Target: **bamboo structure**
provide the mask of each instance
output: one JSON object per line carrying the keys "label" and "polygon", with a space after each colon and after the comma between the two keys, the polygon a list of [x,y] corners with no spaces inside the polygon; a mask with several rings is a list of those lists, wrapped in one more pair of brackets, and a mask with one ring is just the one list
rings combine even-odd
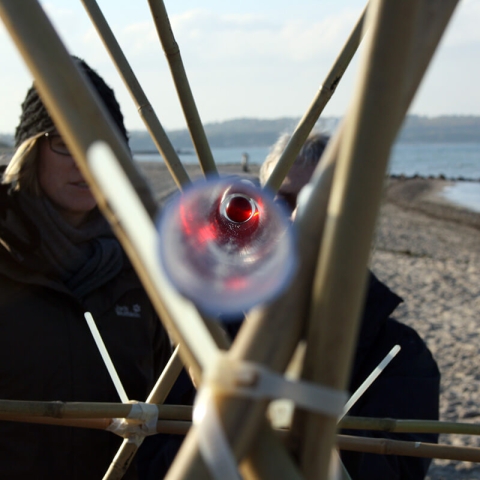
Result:
{"label": "bamboo structure", "polygon": [[178,94],[179,98],[195,149],[204,173],[213,176],[218,174],[208,142],[195,102],[187,77],[181,56],[179,47],[174,37],[163,0],[148,0],[156,28],[171,70],[172,75]]}
{"label": "bamboo structure", "polygon": [[[265,420],[266,399],[256,400],[234,393],[223,393],[208,374],[220,364],[240,366],[250,363],[283,374],[303,333],[307,330],[307,349],[302,378],[340,391],[345,388],[354,345],[372,233],[380,201],[382,182],[392,142],[457,2],[449,0],[440,6],[435,0],[410,0],[403,2],[371,0],[365,22],[371,32],[354,101],[343,124],[329,144],[313,180],[313,193],[296,220],[299,230],[299,268],[291,285],[282,296],[251,311],[230,349],[214,329],[205,323],[193,305],[174,291],[155,260],[156,233],[152,221],[157,209],[150,191],[93,92],[82,78],[36,0],[23,2],[0,0],[0,15],[35,78],[39,92],[93,192],[98,203],[132,261],[158,313],[179,347],[146,402],[158,404],[159,418],[156,431],[188,435],[167,476],[168,480],[219,477],[217,472],[210,471],[200,450],[200,426],[190,424],[192,408],[162,405],[184,362],[192,371],[201,386],[211,387],[211,400],[236,463],[244,478],[287,479],[327,478],[332,448],[387,454],[398,454],[480,461],[479,450],[384,440],[374,440],[338,435],[336,418],[297,410],[288,443],[298,443],[299,466]],[[105,429],[114,418],[127,418],[132,408],[131,404],[67,404],[60,402],[21,402],[0,400],[0,419]],[[149,0],[151,12],[167,58],[204,174],[217,172],[162,0]],[[364,33],[364,12],[305,116],[301,120],[267,186],[277,188],[346,69]],[[189,181],[172,148],[95,1],[82,0],[106,43],[165,159],[169,157],[170,170],[180,188]],[[339,428],[369,428],[387,431],[465,433],[478,434],[480,426],[418,421],[382,419],[356,419],[345,417]],[[121,478],[137,449],[125,441],[105,477],[111,480]],[[255,388],[255,381],[239,377],[249,387]]]}
{"label": "bamboo structure", "polygon": [[97,30],[115,65],[136,104],[138,111],[158,150],[161,154],[173,178],[180,189],[189,184],[190,180],[186,171],[152,107],[118,43],[103,14],[95,0],[81,0],[84,6]]}
{"label": "bamboo structure", "polygon": [[278,191],[283,181],[294,162],[301,148],[336,89],[359,46],[365,32],[364,26],[364,22],[367,6],[365,8],[331,69],[324,80],[306,113],[301,119],[267,181],[265,188],[269,189],[274,192]]}

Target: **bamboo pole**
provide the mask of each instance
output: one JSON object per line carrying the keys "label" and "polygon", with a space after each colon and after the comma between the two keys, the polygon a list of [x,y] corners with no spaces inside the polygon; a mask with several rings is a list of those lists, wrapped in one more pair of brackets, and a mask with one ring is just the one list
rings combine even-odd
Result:
{"label": "bamboo pole", "polygon": [[342,450],[373,453],[383,455],[399,455],[416,457],[446,459],[459,461],[480,462],[480,448],[474,447],[461,447],[433,444],[418,442],[409,442],[387,439],[376,439],[350,436],[346,435],[337,435],[337,446]]}
{"label": "bamboo pole", "polygon": [[[139,201],[138,172],[125,144],[107,119],[106,113],[96,94],[76,67],[42,9],[36,0],[27,0],[23,3],[0,0],[0,14],[11,36],[36,80],[36,86],[57,127],[73,154],[82,174],[90,186],[100,209],[110,223],[136,270],[159,316],[176,343],[184,342],[181,353],[185,362],[200,375],[201,369],[217,355],[217,350],[203,322],[194,306],[178,294],[171,286],[158,266],[156,249],[157,235],[151,218],[156,208],[150,191],[145,195],[143,204]],[[93,146],[103,142],[110,147],[114,160],[116,180],[107,173],[100,179],[91,174],[88,158]],[[122,214],[112,209],[111,202],[122,205],[124,210]],[[106,198],[102,191],[107,186],[112,198]],[[137,180],[137,190],[133,189]]]}
{"label": "bamboo pole", "polygon": [[[383,439],[376,439],[346,435],[336,435],[336,446],[342,450],[373,453],[383,455],[401,455],[475,462],[480,462],[480,449],[476,447],[463,447],[423,443]],[[273,444],[283,438],[286,432],[278,430],[278,439],[274,436],[269,436],[265,442],[258,442],[258,447],[253,454],[253,459],[257,464],[270,468],[262,470],[249,471],[250,465],[243,465],[242,472],[246,477],[251,474],[251,478],[265,479],[272,478],[294,478],[292,477],[284,477],[284,464],[281,457],[272,465],[267,465],[260,460],[273,448],[278,448]],[[110,424],[112,419],[74,419],[70,418],[64,419],[32,417],[12,417],[1,420],[34,423],[47,425],[105,430]],[[157,425],[157,433],[176,435],[185,435],[191,427],[191,421],[181,420],[158,420]],[[457,431],[456,424],[451,424],[456,433],[471,433]],[[362,428],[359,423],[355,423],[355,427]],[[463,425],[467,427],[475,427],[469,424]],[[479,434],[477,426],[475,434]],[[372,427],[366,421],[365,425]],[[396,428],[394,431],[404,431]],[[430,431],[437,430],[431,427]]]}
{"label": "bamboo pole", "polygon": [[[145,403],[158,404],[163,404],[177,379],[183,367],[179,354],[179,348],[178,344],[173,353]],[[136,442],[130,442],[129,439],[124,439],[117,453],[111,463],[104,477],[104,480],[119,480],[125,475],[139,447],[143,440]]]}
{"label": "bamboo pole", "polygon": [[[41,401],[6,400],[0,400],[0,420],[7,420],[14,418],[22,418],[26,417],[35,418],[78,419],[128,418],[133,404],[127,403],[81,402]],[[192,406],[174,405],[167,405],[157,404],[159,419],[166,420],[172,419],[181,420],[191,420],[192,412]]]}
{"label": "bamboo pole", "polygon": [[353,417],[347,416],[339,422],[338,428],[347,429],[375,430],[379,431],[403,433],[425,433],[454,434],[480,435],[480,425],[467,423],[426,420],[395,419],[389,418]]}
{"label": "bamboo pole", "polygon": [[[20,422],[49,421],[53,420],[61,422],[65,420],[98,420],[110,422],[112,418],[125,418],[130,414],[131,404],[115,403],[73,402],[51,402],[29,401],[0,400],[0,420]],[[401,433],[430,433],[445,434],[480,435],[480,424],[429,420],[358,417],[346,416],[338,424],[338,429],[367,430]],[[182,405],[169,405],[153,402],[157,404],[159,421],[192,421],[192,406]],[[286,433],[289,431],[283,428],[277,431]]]}
{"label": "bamboo pole", "polygon": [[[412,53],[411,68],[407,70],[407,88],[398,94],[403,98],[401,102],[402,107],[398,112],[397,123],[399,127],[424,74],[430,60],[438,44],[458,1],[452,0],[440,4],[435,0],[423,1],[415,31],[415,48]],[[318,214],[318,205],[323,205],[326,194],[328,197],[331,186],[334,169],[344,129],[342,125],[329,143],[312,179],[313,188],[312,193],[304,209],[304,215],[297,216],[296,220],[301,230],[300,235],[308,233],[307,227],[319,230],[320,238],[322,235],[323,221]],[[303,436],[300,417],[296,411],[289,443],[294,449],[301,441]],[[313,358],[313,364],[317,363]]]}
{"label": "bamboo pole", "polygon": [[122,50],[102,12],[95,0],[81,0],[88,14],[116,67],[135,103],[139,113],[157,148],[161,154],[175,182],[180,189],[185,186],[191,183],[188,175],[176,152],[135,75],[129,64],[127,59]]}
{"label": "bamboo pole", "polygon": [[163,0],[148,0],[154,22],[166,56],[188,127],[200,164],[205,175],[218,175],[217,170],[195,102],[188,80],[183,63],[179,47],[176,41],[170,24],[165,6]]}
{"label": "bamboo pole", "polygon": [[356,52],[365,32],[364,25],[364,20],[368,4],[367,3],[355,26],[330,70],[319,89],[309,108],[300,121],[266,183],[265,188],[275,192],[279,189],[307,138],[328,102],[334,93],[346,70]]}
{"label": "bamboo pole", "polygon": [[[391,147],[398,129],[397,119],[401,114],[398,92],[405,89],[405,71],[409,68],[410,52],[413,47],[413,34],[420,0],[413,0],[399,3],[380,0],[372,0],[368,11],[366,24],[372,31],[366,50],[356,94],[346,123],[328,209],[328,215],[313,288],[313,300],[310,317],[304,373],[305,378],[339,390],[345,389],[357,334],[358,322],[363,301],[370,244],[380,203],[384,177]],[[309,412],[305,415],[301,451],[301,467],[307,479],[326,478],[336,429],[337,419]]]}

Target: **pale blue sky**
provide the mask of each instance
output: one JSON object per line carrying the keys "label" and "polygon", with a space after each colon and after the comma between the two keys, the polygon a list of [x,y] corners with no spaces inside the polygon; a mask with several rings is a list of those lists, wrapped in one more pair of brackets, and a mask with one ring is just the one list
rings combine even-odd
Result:
{"label": "pale blue sky", "polygon": [[[166,5],[202,120],[206,123],[241,117],[274,118],[284,116],[301,116],[307,108],[364,6],[364,2],[357,0],[228,0],[164,0]],[[461,0],[457,10],[411,109],[412,113],[432,116],[444,114],[480,114],[480,0]],[[155,31],[147,0],[97,0],[165,128],[182,128],[185,124],[165,58]],[[42,0],[42,4],[48,13],[70,52],[82,57],[103,76],[115,90],[124,112],[128,129],[143,129],[143,125],[129,96],[88,18],[79,0]],[[32,79],[4,28],[0,22],[0,55],[3,67],[0,73],[0,132],[13,132],[20,113],[20,105]],[[357,63],[355,59],[324,114],[339,116],[345,113],[354,85]]]}

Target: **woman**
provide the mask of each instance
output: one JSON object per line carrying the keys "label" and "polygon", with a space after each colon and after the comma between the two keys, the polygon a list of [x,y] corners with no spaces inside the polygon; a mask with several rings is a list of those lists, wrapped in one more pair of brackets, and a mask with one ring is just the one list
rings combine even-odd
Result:
{"label": "woman", "polygon": [[[18,400],[96,402],[120,402],[118,396],[84,318],[84,311],[92,313],[129,398],[144,401],[171,353],[169,340],[120,245],[97,208],[95,200],[33,86],[23,103],[20,123],[16,131],[16,151],[5,171],[0,189],[0,398]],[[121,438],[104,431],[0,421],[0,478],[17,479],[47,478],[94,479],[103,477],[121,442]],[[113,92],[85,62],[75,59],[98,93],[124,138],[128,142],[121,112]],[[125,478],[137,478],[134,464]]]}

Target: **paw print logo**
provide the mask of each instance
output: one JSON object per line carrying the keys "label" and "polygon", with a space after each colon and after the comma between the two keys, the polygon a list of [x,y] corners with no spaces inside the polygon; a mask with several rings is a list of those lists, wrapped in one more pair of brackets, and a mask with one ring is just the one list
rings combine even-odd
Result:
{"label": "paw print logo", "polygon": [[132,308],[134,313],[139,314],[141,311],[141,306],[138,304],[134,304]]}

